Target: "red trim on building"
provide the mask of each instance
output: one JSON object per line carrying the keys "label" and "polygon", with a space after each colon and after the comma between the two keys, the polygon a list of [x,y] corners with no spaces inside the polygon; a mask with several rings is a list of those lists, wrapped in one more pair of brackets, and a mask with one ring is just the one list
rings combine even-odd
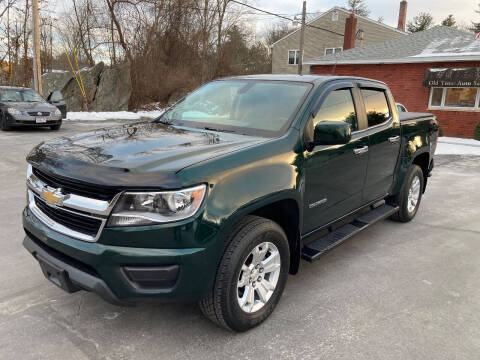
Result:
{"label": "red trim on building", "polygon": [[422,83],[425,73],[428,68],[455,68],[480,67],[480,62],[467,62],[445,63],[442,62],[438,63],[383,64],[331,65],[312,65],[311,68],[313,73],[321,75],[334,75],[357,76],[375,79],[385,82],[390,88],[397,102],[401,103],[407,107],[408,111],[415,112],[428,112],[436,115],[445,136],[472,138],[475,128],[480,121],[480,111],[462,111],[428,110],[429,99],[430,95],[430,88],[423,87]]}

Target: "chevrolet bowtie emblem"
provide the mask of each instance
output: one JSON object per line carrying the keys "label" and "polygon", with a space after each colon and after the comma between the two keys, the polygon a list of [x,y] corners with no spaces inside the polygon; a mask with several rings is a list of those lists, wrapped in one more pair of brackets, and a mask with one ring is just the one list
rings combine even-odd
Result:
{"label": "chevrolet bowtie emblem", "polygon": [[49,190],[51,189],[44,189],[41,194],[42,198],[49,204],[52,205],[63,206],[63,201],[69,198],[69,195],[66,195],[62,194],[60,187],[59,189]]}

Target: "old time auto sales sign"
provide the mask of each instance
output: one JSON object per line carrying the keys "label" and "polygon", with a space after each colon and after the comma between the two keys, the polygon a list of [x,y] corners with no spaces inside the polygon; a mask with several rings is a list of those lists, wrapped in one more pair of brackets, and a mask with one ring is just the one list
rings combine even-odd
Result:
{"label": "old time auto sales sign", "polygon": [[452,68],[436,69],[432,68],[427,70],[424,77],[423,86],[428,87],[480,87],[480,68]]}

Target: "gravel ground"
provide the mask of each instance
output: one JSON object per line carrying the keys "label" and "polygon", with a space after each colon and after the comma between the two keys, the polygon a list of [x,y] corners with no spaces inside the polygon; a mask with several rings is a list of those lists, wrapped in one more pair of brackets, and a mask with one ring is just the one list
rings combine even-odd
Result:
{"label": "gravel ground", "polygon": [[82,292],[67,294],[44,279],[37,262],[22,248],[23,230],[21,224],[21,212],[25,202],[25,156],[33,145],[56,136],[66,136],[114,122],[66,122],[59,132],[39,129],[0,133],[1,204],[0,215],[0,359],[7,359],[230,359],[436,359],[478,359],[480,352],[480,172],[480,157],[455,155],[437,156],[435,169],[417,217],[410,224],[399,224],[388,220],[380,222],[330,252],[313,264],[303,262],[299,274],[289,278],[284,296],[272,316],[262,326],[242,334],[232,334],[219,329],[204,318],[195,304],[142,305],[134,308],[126,308],[109,305],[93,294]]}

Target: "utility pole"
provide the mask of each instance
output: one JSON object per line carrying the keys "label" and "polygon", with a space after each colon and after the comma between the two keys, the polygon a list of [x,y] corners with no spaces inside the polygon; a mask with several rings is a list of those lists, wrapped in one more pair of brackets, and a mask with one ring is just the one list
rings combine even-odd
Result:
{"label": "utility pole", "polygon": [[298,62],[298,74],[301,75],[302,73],[303,63],[304,43],[305,30],[306,18],[306,1],[304,0],[303,3],[302,19],[300,37],[300,50]]}
{"label": "utility pole", "polygon": [[33,0],[32,7],[33,12],[32,17],[33,21],[34,43],[33,70],[34,78],[34,87],[36,91],[42,94],[41,68],[40,51],[40,42],[39,19],[39,13],[38,0]]}
{"label": "utility pole", "polygon": [[49,63],[50,67],[49,68],[51,73],[53,70],[53,31],[52,33],[53,22],[54,18],[53,20],[51,17],[50,22],[50,59]]}
{"label": "utility pole", "polygon": [[12,65],[11,52],[10,33],[10,18],[9,14],[10,4],[11,3],[7,2],[7,44],[8,62],[9,76],[8,81],[8,85],[11,86],[12,72]]}

